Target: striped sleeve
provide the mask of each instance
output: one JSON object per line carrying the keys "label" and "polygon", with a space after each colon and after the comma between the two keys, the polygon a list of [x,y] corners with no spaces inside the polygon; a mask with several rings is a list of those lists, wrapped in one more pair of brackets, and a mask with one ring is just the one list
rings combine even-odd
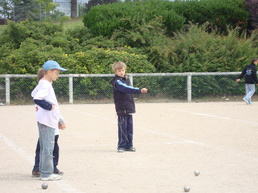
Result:
{"label": "striped sleeve", "polygon": [[117,80],[115,86],[116,84],[116,89],[120,91],[121,92],[125,93],[136,94],[141,93],[141,90],[139,88],[126,85],[126,84],[119,80]]}

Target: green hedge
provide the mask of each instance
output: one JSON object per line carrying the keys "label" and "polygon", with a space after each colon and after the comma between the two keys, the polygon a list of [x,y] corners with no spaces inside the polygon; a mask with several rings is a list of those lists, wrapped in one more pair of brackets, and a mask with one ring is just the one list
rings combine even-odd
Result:
{"label": "green hedge", "polygon": [[190,22],[194,23],[203,24],[207,22],[211,23],[213,27],[216,27],[220,29],[220,31],[226,33],[228,24],[234,28],[238,26],[239,27],[246,29],[250,14],[246,9],[243,0],[202,0],[200,1],[196,0],[191,1],[176,1],[171,4],[171,8],[177,13],[181,15],[186,19],[186,23]]}
{"label": "green hedge", "polygon": [[84,15],[83,19],[84,25],[90,29],[92,33],[96,36],[102,35],[111,37],[111,36],[115,30],[123,30],[121,31],[134,30],[135,26],[144,24],[160,16],[162,17],[163,28],[167,28],[167,32],[176,31],[182,29],[185,19],[181,16],[172,10],[167,8],[167,5],[172,2],[162,1],[152,1],[134,2],[121,2],[92,7],[88,13]]}
{"label": "green hedge", "polygon": [[134,29],[137,24],[141,25],[157,17],[161,16],[162,20],[163,28],[165,28],[168,35],[172,35],[175,32],[183,28],[183,24],[187,24],[190,22],[198,24],[202,24],[209,21],[213,26],[219,28],[221,32],[226,33],[227,31],[227,25],[234,27],[239,27],[246,29],[250,14],[246,9],[243,0],[208,0],[176,1],[154,0],[146,0],[144,1],[131,2],[131,1],[108,4],[91,8],[89,12],[83,16],[84,25],[90,29],[92,33],[96,36],[102,35],[111,37],[111,36],[115,30],[129,31]]}
{"label": "green hedge", "polygon": [[239,37],[239,33],[238,28],[234,29],[228,29],[228,36],[223,36],[219,35],[214,31],[208,34],[205,29],[209,23],[207,23],[199,27],[195,25],[190,25],[189,29],[187,33],[177,33],[173,39],[173,44],[175,45],[171,53],[177,57],[170,58],[171,64],[169,71],[172,72],[228,72],[241,71],[244,66],[251,63],[251,59],[258,54],[258,48],[254,46],[256,41],[254,36],[247,38],[243,36]]}

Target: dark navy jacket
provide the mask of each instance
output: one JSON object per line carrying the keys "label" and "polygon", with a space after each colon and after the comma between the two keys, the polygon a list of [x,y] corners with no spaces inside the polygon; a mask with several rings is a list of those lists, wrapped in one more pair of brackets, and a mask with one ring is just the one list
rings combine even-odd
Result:
{"label": "dark navy jacket", "polygon": [[247,65],[244,69],[239,77],[239,79],[242,79],[245,74],[245,83],[248,84],[253,84],[258,83],[257,78],[256,72],[256,68],[255,64],[249,64],[251,65]]}
{"label": "dark navy jacket", "polygon": [[125,76],[126,77],[120,77],[116,75],[112,80],[111,83],[113,86],[113,92],[114,100],[116,111],[118,116],[126,115],[130,114],[135,113],[135,105],[133,97],[133,94],[137,94],[142,92],[141,91],[139,88],[133,87],[131,86],[130,79]]}

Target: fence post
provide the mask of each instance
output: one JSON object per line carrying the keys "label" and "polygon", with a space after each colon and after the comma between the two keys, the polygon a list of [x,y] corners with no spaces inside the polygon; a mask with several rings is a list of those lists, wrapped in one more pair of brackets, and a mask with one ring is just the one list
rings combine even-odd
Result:
{"label": "fence post", "polygon": [[134,75],[130,74],[128,75],[130,80],[131,86],[133,86],[133,76]]}
{"label": "fence post", "polygon": [[6,75],[5,81],[6,85],[5,83],[6,91],[6,105],[9,105],[10,103],[10,76],[8,75]]}
{"label": "fence post", "polygon": [[192,96],[192,74],[190,73],[188,73],[187,78],[187,98],[188,102],[191,102]]}
{"label": "fence post", "polygon": [[69,74],[69,103],[72,104],[73,104],[73,78],[71,74]]}

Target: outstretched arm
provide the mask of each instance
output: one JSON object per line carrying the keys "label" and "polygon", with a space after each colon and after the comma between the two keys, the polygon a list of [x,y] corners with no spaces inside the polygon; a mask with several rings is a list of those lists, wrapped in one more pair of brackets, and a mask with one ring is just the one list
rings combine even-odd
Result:
{"label": "outstretched arm", "polygon": [[117,80],[115,85],[117,90],[118,90],[125,93],[136,94],[141,93],[141,90],[139,88],[126,85],[126,84],[119,80]]}

